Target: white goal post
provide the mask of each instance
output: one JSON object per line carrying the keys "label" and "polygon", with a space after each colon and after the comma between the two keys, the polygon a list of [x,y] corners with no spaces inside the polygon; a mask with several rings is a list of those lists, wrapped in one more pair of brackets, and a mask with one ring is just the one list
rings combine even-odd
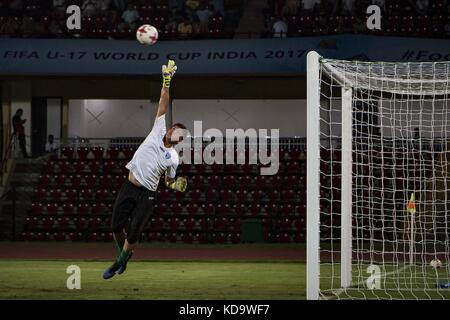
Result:
{"label": "white goal post", "polygon": [[[450,214],[450,62],[426,62],[406,63],[349,61],[326,59],[311,51],[307,57],[307,292],[307,299],[450,299]],[[433,261],[438,261],[443,265],[438,268],[429,265]]]}

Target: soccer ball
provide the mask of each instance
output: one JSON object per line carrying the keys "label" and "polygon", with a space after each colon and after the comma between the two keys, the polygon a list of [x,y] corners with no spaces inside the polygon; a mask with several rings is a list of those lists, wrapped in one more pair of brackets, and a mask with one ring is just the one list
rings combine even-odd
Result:
{"label": "soccer ball", "polygon": [[136,37],[138,41],[142,44],[148,45],[152,45],[156,43],[158,39],[158,30],[154,27],[150,25],[146,24],[139,27],[136,32]]}
{"label": "soccer ball", "polygon": [[437,269],[441,267],[442,266],[442,262],[438,259],[434,259],[430,262],[430,266],[434,268],[435,269]]}

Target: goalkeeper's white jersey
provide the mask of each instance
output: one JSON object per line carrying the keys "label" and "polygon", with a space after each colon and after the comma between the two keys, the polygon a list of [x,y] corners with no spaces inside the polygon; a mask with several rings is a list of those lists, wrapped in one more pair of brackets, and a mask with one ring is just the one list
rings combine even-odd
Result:
{"label": "goalkeeper's white jersey", "polygon": [[175,178],[177,167],[179,163],[179,158],[178,154],[174,148],[166,148],[163,142],[163,138],[166,133],[165,115],[156,118],[152,130],[143,143],[139,146],[132,159],[125,167],[130,170],[139,183],[146,188],[152,191],[156,191],[161,176],[166,172],[166,175],[172,178]]}

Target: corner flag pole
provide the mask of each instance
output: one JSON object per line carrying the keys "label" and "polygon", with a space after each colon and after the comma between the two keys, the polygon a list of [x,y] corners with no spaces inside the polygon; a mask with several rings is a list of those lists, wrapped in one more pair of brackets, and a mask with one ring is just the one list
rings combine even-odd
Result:
{"label": "corner flag pole", "polygon": [[410,222],[411,224],[410,229],[411,233],[410,238],[410,264],[412,265],[414,262],[414,218],[416,211],[415,199],[414,192],[411,195],[408,205],[407,211],[409,212],[410,216]]}

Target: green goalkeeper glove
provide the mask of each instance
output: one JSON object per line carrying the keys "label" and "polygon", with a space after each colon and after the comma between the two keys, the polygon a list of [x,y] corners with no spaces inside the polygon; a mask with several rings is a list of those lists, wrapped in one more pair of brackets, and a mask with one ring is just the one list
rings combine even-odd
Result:
{"label": "green goalkeeper glove", "polygon": [[170,88],[170,83],[172,78],[176,72],[177,70],[177,66],[175,65],[175,61],[171,60],[169,60],[167,65],[163,65],[162,68],[163,83],[163,87],[168,88]]}
{"label": "green goalkeeper glove", "polygon": [[178,178],[167,185],[170,188],[177,191],[184,192],[186,191],[187,187],[187,181],[185,177],[178,177]]}

